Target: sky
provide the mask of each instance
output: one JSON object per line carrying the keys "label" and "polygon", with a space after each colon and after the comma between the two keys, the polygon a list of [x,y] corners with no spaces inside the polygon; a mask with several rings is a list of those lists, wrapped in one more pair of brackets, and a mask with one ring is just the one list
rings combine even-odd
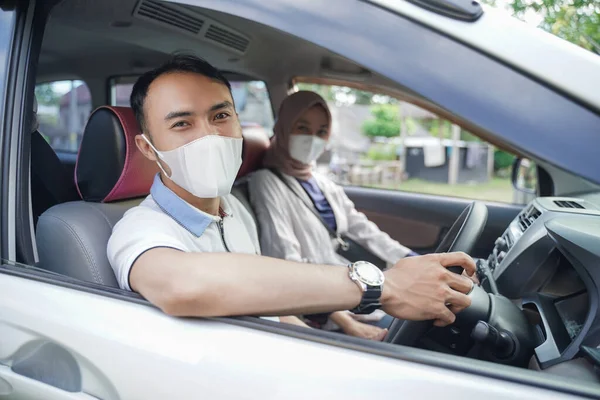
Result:
{"label": "sky", "polygon": [[[52,88],[54,92],[60,95],[64,94],[70,91],[71,89],[71,81],[60,81],[52,83]],[[75,81],[75,87],[81,86],[80,85],[84,82],[76,80],[78,81]]]}
{"label": "sky", "polygon": [[[523,15],[522,19],[529,24],[537,27],[543,20],[543,16],[533,10],[529,10]],[[512,15],[512,11],[509,5],[511,1],[507,0],[496,0],[496,8],[506,11],[508,15]]]}

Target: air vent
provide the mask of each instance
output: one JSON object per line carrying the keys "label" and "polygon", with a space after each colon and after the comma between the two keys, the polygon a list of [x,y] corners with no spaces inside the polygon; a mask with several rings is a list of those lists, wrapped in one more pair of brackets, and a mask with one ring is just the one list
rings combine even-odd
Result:
{"label": "air vent", "polygon": [[554,200],[554,202],[557,206],[562,208],[579,209],[585,209],[585,207],[581,204],[577,202],[573,201],[565,200]]}
{"label": "air vent", "polygon": [[533,206],[531,207],[519,215],[518,219],[519,227],[523,233],[528,227],[532,225],[535,220],[538,219],[541,213],[538,209]]}
{"label": "air vent", "polygon": [[200,32],[205,22],[205,20],[194,15],[188,10],[182,7],[160,1],[152,0],[141,0],[134,14],[134,15],[140,18],[154,22],[160,23],[161,25],[166,24],[178,30],[196,35]]}
{"label": "air vent", "polygon": [[213,20],[197,12],[195,7],[179,5],[157,0],[140,0],[132,15],[136,18],[159,25],[167,29],[173,30],[192,37],[197,40],[201,40],[218,46],[239,55],[243,55],[249,47],[250,39],[244,35],[229,27]]}
{"label": "air vent", "polygon": [[221,26],[215,24],[211,24],[205,34],[205,38],[209,40],[230,48],[234,49],[241,53],[245,53],[246,50],[249,44],[249,40],[243,36],[231,30]]}

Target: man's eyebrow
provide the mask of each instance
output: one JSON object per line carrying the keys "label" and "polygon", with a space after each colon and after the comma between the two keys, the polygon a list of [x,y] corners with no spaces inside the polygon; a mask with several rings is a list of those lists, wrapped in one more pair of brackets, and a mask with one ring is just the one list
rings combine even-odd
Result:
{"label": "man's eyebrow", "polygon": [[187,117],[195,115],[195,113],[191,111],[174,111],[169,113],[165,116],[164,120],[167,121],[181,117]]}
{"label": "man's eyebrow", "polygon": [[207,111],[211,112],[225,108],[233,108],[233,104],[229,101],[224,101],[222,102],[214,105]]}

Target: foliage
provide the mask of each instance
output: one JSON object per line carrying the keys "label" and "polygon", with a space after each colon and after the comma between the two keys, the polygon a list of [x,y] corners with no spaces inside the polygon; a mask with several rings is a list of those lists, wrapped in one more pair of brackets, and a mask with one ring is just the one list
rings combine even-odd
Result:
{"label": "foliage", "polygon": [[[521,18],[528,12],[534,12],[543,16],[543,21],[539,27],[558,36],[568,41],[600,54],[600,1],[596,0],[509,0],[509,5],[511,10],[516,17]],[[493,5],[496,5],[496,0],[487,0],[486,2]]]}
{"label": "foliage", "polygon": [[43,84],[36,86],[35,91],[36,98],[39,104],[43,105],[52,106],[56,106],[60,104],[61,95],[55,92],[52,86],[49,82],[48,84]]}
{"label": "foliage", "polygon": [[365,121],[362,127],[363,134],[369,137],[394,137],[399,135],[401,126],[397,106],[386,104],[372,106],[371,111],[373,118]]}
{"label": "foliage", "polygon": [[496,149],[494,153],[494,171],[496,171],[508,168],[512,166],[515,156],[509,153],[502,150]]}
{"label": "foliage", "polygon": [[397,146],[390,144],[377,143],[372,145],[371,146],[366,155],[368,159],[375,161],[387,161],[394,160],[398,157],[396,154]]}
{"label": "foliage", "polygon": [[464,141],[471,142],[482,142],[482,140],[476,136],[469,132],[464,130],[461,130],[460,139]]}

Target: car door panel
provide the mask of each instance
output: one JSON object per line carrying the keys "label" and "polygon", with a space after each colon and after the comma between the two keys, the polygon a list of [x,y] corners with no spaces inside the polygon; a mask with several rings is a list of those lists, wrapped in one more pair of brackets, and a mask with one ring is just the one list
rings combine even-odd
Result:
{"label": "car door panel", "polygon": [[[351,399],[402,397],[464,399],[466,394],[491,400],[509,399],[517,396],[534,400],[568,398],[563,394],[482,375],[473,380],[469,374],[436,366],[411,362],[402,357],[390,358],[346,347],[293,337],[212,320],[170,317],[150,306],[0,273],[0,321],[4,333],[12,332],[10,336],[0,335],[0,371],[16,385],[28,386],[20,393],[43,393],[35,390],[46,390],[50,399],[84,399],[92,397],[103,399],[189,399],[193,398],[270,399],[338,398]],[[18,377],[8,371],[13,356],[17,350],[38,341],[53,343],[73,356],[81,370],[81,392],[67,392],[51,387],[39,388],[42,383]],[[378,344],[382,348],[397,348],[390,344]],[[20,398],[15,393],[8,393],[7,398]],[[486,366],[485,362],[469,361]],[[440,355],[437,359],[453,356]]]}
{"label": "car door panel", "polygon": [[[345,187],[345,192],[354,203],[357,209],[363,212],[384,231],[401,243],[420,253],[426,253],[433,252],[451,226],[471,200],[396,191],[354,187]],[[488,221],[480,239],[472,253],[474,257],[486,258],[493,247],[494,242],[523,207],[518,205],[486,202],[488,209]]]}
{"label": "car door panel", "polygon": [[393,238],[404,245],[412,249],[419,249],[434,248],[439,241],[442,232],[442,228],[435,224],[423,222],[411,217],[404,217],[383,212],[378,211],[374,211],[364,208],[360,210],[366,215],[369,220],[373,222],[383,231],[387,233]]}

